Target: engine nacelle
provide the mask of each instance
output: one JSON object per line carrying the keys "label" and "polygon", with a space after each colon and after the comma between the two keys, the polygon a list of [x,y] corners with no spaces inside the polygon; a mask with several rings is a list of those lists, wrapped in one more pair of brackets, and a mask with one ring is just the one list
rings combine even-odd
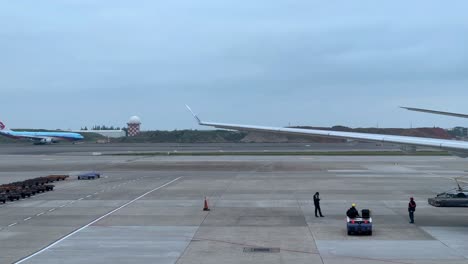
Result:
{"label": "engine nacelle", "polygon": [[53,142],[52,138],[42,138],[40,141],[41,144],[49,144],[53,143]]}

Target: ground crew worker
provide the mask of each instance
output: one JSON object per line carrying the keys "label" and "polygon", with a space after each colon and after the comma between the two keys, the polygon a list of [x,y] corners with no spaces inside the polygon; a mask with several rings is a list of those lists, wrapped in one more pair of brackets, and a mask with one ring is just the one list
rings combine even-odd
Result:
{"label": "ground crew worker", "polygon": [[346,213],[346,214],[349,218],[353,219],[357,217],[359,217],[359,213],[358,211],[355,207],[357,206],[355,205],[357,204],[353,203],[351,209],[350,207]]}
{"label": "ground crew worker", "polygon": [[325,217],[322,214],[320,206],[320,203],[319,192],[316,192],[314,196],[313,195],[315,210],[315,216],[318,217],[319,217],[317,213],[318,211],[320,216],[321,217]]}
{"label": "ground crew worker", "polygon": [[410,201],[408,205],[408,209],[410,221],[411,224],[414,224],[414,213],[416,209],[416,202],[415,202],[413,197],[410,197]]}

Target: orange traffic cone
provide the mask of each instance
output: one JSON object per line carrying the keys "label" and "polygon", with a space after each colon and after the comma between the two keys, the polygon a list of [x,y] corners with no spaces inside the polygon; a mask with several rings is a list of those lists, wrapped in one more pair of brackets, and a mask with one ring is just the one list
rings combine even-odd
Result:
{"label": "orange traffic cone", "polygon": [[203,211],[210,211],[210,210],[208,206],[208,202],[206,197],[205,196],[204,203]]}

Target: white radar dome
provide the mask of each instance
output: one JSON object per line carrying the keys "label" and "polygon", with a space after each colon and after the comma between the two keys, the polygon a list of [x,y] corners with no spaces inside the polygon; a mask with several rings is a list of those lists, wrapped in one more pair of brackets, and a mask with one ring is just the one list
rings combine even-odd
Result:
{"label": "white radar dome", "polygon": [[128,124],[141,124],[141,121],[139,117],[137,116],[134,116],[130,117],[130,118],[128,122]]}

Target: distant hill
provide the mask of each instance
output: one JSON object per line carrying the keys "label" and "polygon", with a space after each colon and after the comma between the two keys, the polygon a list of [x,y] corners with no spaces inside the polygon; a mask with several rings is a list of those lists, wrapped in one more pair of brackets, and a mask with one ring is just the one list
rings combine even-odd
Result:
{"label": "distant hill", "polygon": [[[427,137],[445,139],[455,138],[443,128],[414,128],[410,129],[396,128],[351,128],[343,126],[335,126],[330,128],[326,127],[318,127],[300,126],[295,128],[325,130],[350,132],[371,133],[378,134],[399,135],[404,136]],[[286,143],[291,142],[331,143],[344,142],[344,139],[338,139],[319,137],[310,137],[287,135],[278,135],[255,132],[250,132],[240,141],[245,142],[256,142],[261,143],[282,142]]]}
{"label": "distant hill", "polygon": [[[446,129],[436,127],[430,128],[425,127],[421,128],[413,128],[409,129],[399,128],[356,128],[354,129],[343,126],[335,126],[330,129],[336,131],[358,132],[367,133],[382,134],[397,135],[406,136],[425,137],[429,137],[445,139],[450,139],[454,137],[445,130]],[[311,127],[298,127],[301,128],[313,128]],[[330,128],[316,128],[319,129],[328,129]]]}

